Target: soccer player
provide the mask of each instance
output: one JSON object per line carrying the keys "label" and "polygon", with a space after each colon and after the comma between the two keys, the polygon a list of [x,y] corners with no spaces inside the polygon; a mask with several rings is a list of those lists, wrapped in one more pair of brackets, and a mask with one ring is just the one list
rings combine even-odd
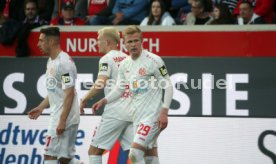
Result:
{"label": "soccer player", "polygon": [[[90,164],[102,164],[102,155],[105,149],[110,151],[118,138],[124,150],[129,150],[131,143],[133,139],[133,128],[131,120],[128,115],[127,108],[130,102],[130,100],[127,89],[125,93],[121,94],[119,99],[105,106],[105,107],[100,124],[95,131],[93,135],[90,147],[88,152],[89,156],[89,160]],[[86,105],[88,100],[96,96],[105,86],[104,90],[106,95],[112,90],[112,84],[115,85],[117,77],[119,65],[127,56],[127,55],[119,51],[117,47],[120,40],[120,36],[118,30],[112,27],[104,27],[98,31],[98,43],[99,53],[104,54],[104,56],[100,59],[99,64],[99,70],[97,79],[95,83],[91,88],[87,94],[83,97],[80,106],[80,111],[83,115],[85,109],[83,109]],[[124,90],[126,86],[122,86]],[[110,85],[105,85],[108,83]]]}
{"label": "soccer player", "polygon": [[[129,85],[130,92],[132,96],[132,100],[128,110],[129,114],[133,121],[135,130],[134,139],[130,148],[129,157],[132,164],[138,164],[151,163],[155,164],[160,162],[158,161],[156,144],[157,138],[161,130],[167,127],[168,119],[168,111],[172,99],[173,91],[172,85],[165,65],[162,59],[158,56],[143,49],[142,44],[143,39],[141,30],[136,26],[127,26],[123,32],[124,44],[130,55],[131,56],[124,60],[119,68],[117,83],[116,87],[107,96],[96,103],[91,107],[95,110],[97,110],[102,106],[113,102],[120,97],[123,90],[120,86],[123,82]],[[162,102],[162,90],[164,90],[164,102]],[[143,158],[146,154],[146,159]]]}
{"label": "soccer player", "polygon": [[40,30],[39,40],[37,45],[44,54],[49,55],[49,58],[47,63],[46,78],[46,85],[48,92],[48,96],[36,107],[27,113],[30,119],[37,119],[42,113],[44,109],[50,105],[50,110],[51,110],[45,146],[45,151],[44,156],[45,164],[56,164],[59,162],[62,164],[72,164],[81,163],[76,159],[74,158],[75,152],[75,143],[78,127],[80,121],[79,106],[77,101],[77,97],[75,89],[75,80],[77,77],[77,69],[71,57],[60,49],[60,32],[58,27],[48,27]]}

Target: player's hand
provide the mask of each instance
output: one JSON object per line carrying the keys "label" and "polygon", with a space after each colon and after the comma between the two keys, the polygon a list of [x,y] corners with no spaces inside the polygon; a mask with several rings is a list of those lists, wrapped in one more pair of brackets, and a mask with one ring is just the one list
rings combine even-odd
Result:
{"label": "player's hand", "polygon": [[57,135],[61,135],[65,130],[65,126],[66,126],[65,122],[60,121],[57,127],[56,131]]}
{"label": "player's hand", "polygon": [[95,114],[97,110],[98,110],[107,103],[107,100],[104,98],[100,100],[94,104],[93,103],[92,109],[92,113]]}
{"label": "player's hand", "polygon": [[124,16],[122,12],[117,12],[115,15],[115,17],[112,21],[113,26],[114,25],[118,25],[122,20],[123,22]]}
{"label": "player's hand", "polygon": [[163,130],[167,127],[168,123],[168,114],[166,113],[161,112],[161,113],[158,120],[158,127],[162,130]]}
{"label": "player's hand", "polygon": [[36,120],[42,113],[43,111],[44,110],[38,107],[36,107],[34,108],[30,111],[27,113],[29,118],[31,119],[35,119]]}
{"label": "player's hand", "polygon": [[81,99],[80,106],[80,114],[85,114],[84,109],[87,103],[88,102],[83,99]]}

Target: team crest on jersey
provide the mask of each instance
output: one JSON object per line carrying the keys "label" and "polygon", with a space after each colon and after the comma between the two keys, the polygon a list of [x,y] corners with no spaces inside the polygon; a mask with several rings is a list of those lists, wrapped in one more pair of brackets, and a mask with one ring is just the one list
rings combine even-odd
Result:
{"label": "team crest on jersey", "polygon": [[101,63],[99,66],[99,71],[107,71],[108,69],[108,63]]}
{"label": "team crest on jersey", "polygon": [[64,84],[65,82],[65,84],[70,82],[70,78],[69,73],[64,74],[62,76],[62,80]]}
{"label": "team crest on jersey", "polygon": [[168,72],[164,64],[163,66],[159,68],[159,70],[162,76],[164,76],[168,74]]}
{"label": "team crest on jersey", "polygon": [[146,69],[144,68],[140,68],[139,70],[139,74],[140,76],[144,76],[146,73]]}

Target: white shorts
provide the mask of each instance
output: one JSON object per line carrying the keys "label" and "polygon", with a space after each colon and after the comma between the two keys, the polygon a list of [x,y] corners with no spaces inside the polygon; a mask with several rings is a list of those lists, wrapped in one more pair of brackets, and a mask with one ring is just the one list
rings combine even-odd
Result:
{"label": "white shorts", "polygon": [[160,128],[159,130],[158,123],[156,122],[140,122],[139,125],[136,126],[134,130],[135,130],[134,142],[139,144],[147,149],[152,149],[153,147],[157,147],[157,139],[160,133]]}
{"label": "white shorts", "polygon": [[78,125],[72,125],[64,131],[62,135],[58,136],[56,135],[50,136],[46,136],[45,147],[45,155],[56,157],[59,159],[60,158],[74,158],[75,154],[75,143],[78,129]]}
{"label": "white shorts", "polygon": [[123,121],[121,120],[117,120],[113,118],[102,118],[100,123],[99,126],[96,126],[94,131],[92,135],[91,145],[98,148],[107,150],[111,150],[113,147],[116,141],[119,140],[123,150],[129,150],[132,142],[133,140],[133,127],[132,122]]}

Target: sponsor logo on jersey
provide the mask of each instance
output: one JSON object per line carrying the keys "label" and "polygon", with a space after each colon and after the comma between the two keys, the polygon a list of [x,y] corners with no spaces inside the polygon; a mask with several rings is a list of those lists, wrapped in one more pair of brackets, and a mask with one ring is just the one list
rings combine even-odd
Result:
{"label": "sponsor logo on jersey", "polygon": [[99,71],[107,71],[108,69],[108,63],[101,63],[99,66]]}
{"label": "sponsor logo on jersey", "polygon": [[118,63],[125,59],[127,57],[114,57],[113,59],[115,63]]}
{"label": "sponsor logo on jersey", "polygon": [[64,84],[65,82],[65,84],[70,82],[70,78],[69,73],[64,74],[62,76],[62,80]]}
{"label": "sponsor logo on jersey", "polygon": [[163,66],[159,68],[159,70],[162,76],[164,76],[168,74],[168,72],[164,64]]}

